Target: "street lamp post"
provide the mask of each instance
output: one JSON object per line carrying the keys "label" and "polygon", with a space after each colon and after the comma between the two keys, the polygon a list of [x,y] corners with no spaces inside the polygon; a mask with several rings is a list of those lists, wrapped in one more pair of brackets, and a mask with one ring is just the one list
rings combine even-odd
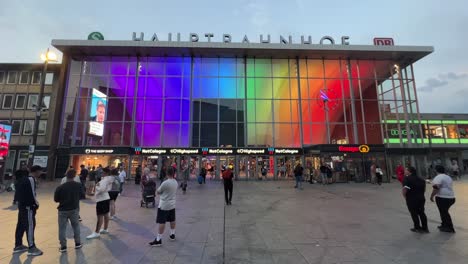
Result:
{"label": "street lamp post", "polygon": [[31,153],[29,161],[29,166],[33,166],[35,155],[36,157],[37,142],[38,132],[41,114],[43,109],[42,107],[44,91],[45,87],[45,81],[47,70],[48,63],[51,62],[57,61],[56,53],[51,52],[48,48],[46,54],[41,54],[41,58],[44,62],[44,64],[41,76],[40,85],[40,89],[38,99],[34,110],[35,114],[35,118],[33,130],[33,136],[31,145],[30,150]]}
{"label": "street lamp post", "polygon": [[321,90],[320,92],[320,96],[323,102],[324,106],[325,115],[326,129],[327,140],[327,144],[330,144],[330,136],[329,117],[329,108],[328,103],[330,99],[329,98],[325,91]]}

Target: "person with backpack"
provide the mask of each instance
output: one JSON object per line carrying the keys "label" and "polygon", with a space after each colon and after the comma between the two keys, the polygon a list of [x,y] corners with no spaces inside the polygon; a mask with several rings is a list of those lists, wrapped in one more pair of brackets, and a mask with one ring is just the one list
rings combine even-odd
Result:
{"label": "person with backpack", "polygon": [[115,220],[115,214],[116,208],[115,206],[116,200],[119,195],[120,190],[120,186],[119,171],[116,169],[112,169],[111,172],[111,177],[110,175],[112,182],[112,186],[109,192],[110,202],[110,220]]}
{"label": "person with backpack", "polygon": [[296,178],[296,184],[294,188],[298,188],[302,190],[303,189],[302,185],[302,181],[303,171],[304,170],[300,162],[298,162],[294,170],[295,180]]}
{"label": "person with backpack", "polygon": [[232,173],[233,166],[231,165],[229,165],[226,170],[222,173],[223,182],[224,186],[225,199],[226,205],[232,205],[233,185],[233,171]]}

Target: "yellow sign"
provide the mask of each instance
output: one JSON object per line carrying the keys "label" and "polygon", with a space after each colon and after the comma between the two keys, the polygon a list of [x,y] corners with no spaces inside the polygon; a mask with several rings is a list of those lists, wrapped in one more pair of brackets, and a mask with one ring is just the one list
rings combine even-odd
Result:
{"label": "yellow sign", "polygon": [[370,151],[370,147],[367,145],[360,145],[359,147],[359,151],[362,153],[368,153]]}

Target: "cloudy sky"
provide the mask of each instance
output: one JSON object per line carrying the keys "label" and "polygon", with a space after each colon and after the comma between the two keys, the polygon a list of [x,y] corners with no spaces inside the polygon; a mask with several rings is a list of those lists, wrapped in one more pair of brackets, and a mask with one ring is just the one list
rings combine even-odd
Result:
{"label": "cloudy sky", "polygon": [[468,1],[464,0],[439,1],[435,0],[403,0],[381,1],[364,0],[346,1],[329,0],[325,1],[301,0],[241,0],[231,1],[209,0],[180,0],[162,1],[158,0],[108,1],[85,0],[75,1],[51,0],[20,0],[16,1],[1,1],[0,12],[0,33],[1,39],[0,62],[39,62],[39,54],[50,46],[51,39],[85,39],[91,31],[101,31],[107,39],[129,40],[133,31],[144,32],[147,36],[157,32],[161,37],[170,32],[180,32],[185,36],[192,32],[200,33],[211,32],[219,36],[224,33],[231,33],[234,37],[248,34],[252,38],[260,34],[283,35],[311,35],[315,40],[325,35],[330,35],[338,39],[343,35],[349,35],[351,44],[371,44],[374,37],[393,37],[397,45],[415,45],[434,46],[435,52],[415,64],[416,84],[418,88],[418,98],[422,112],[468,113],[468,108],[465,99],[468,92],[468,33]]}

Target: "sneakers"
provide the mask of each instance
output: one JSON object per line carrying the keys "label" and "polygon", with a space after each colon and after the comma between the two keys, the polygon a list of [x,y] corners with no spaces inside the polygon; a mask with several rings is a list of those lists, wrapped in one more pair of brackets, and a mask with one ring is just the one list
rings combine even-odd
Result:
{"label": "sneakers", "polygon": [[66,246],[62,246],[59,248],[59,252],[64,253],[67,251],[67,247]]}
{"label": "sneakers", "polygon": [[38,256],[43,255],[43,252],[36,247],[34,247],[29,249],[28,250],[28,254],[26,255],[31,256]]}
{"label": "sneakers", "polygon": [[101,236],[99,235],[101,234],[94,232],[93,233],[85,238],[89,239],[93,239],[98,238]]}
{"label": "sneakers", "polygon": [[173,235],[170,235],[170,240],[174,241],[175,239],[175,234],[171,234]]}
{"label": "sneakers", "polygon": [[13,253],[15,254],[16,253],[21,253],[27,251],[28,251],[28,247],[23,245],[19,245],[21,246],[18,246],[13,249]]}
{"label": "sneakers", "polygon": [[455,232],[454,228],[442,227],[438,229],[442,232],[451,233],[455,233]]}
{"label": "sneakers", "polygon": [[109,231],[106,229],[101,229],[99,233],[102,234],[109,234]]}
{"label": "sneakers", "polygon": [[80,243],[76,243],[75,245],[75,249],[79,249],[83,247],[84,246]]}
{"label": "sneakers", "polygon": [[154,247],[158,247],[162,245],[162,240],[159,240],[159,242],[156,238],[154,241],[150,242],[149,243],[150,246]]}
{"label": "sneakers", "polygon": [[114,216],[112,216],[108,219],[112,220],[116,220],[116,217]]}

